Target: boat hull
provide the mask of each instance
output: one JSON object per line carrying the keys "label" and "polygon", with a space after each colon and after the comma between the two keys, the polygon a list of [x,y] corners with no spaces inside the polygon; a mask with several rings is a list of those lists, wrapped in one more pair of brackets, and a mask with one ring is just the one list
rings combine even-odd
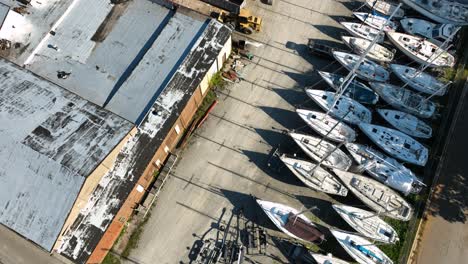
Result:
{"label": "boat hull", "polygon": [[409,221],[413,214],[413,208],[403,198],[390,188],[375,180],[364,176],[335,169],[333,171],[349,189],[356,196],[371,209],[380,214],[402,221]]}
{"label": "boat hull", "polygon": [[411,163],[416,165],[423,166],[427,163],[428,157],[428,149],[418,142],[407,135],[397,130],[375,125],[365,124],[360,124],[359,126],[361,130],[365,134],[378,146],[388,154],[400,160]]}
{"label": "boat hull", "polygon": [[439,23],[446,24],[467,25],[468,25],[468,21],[451,20],[433,13],[417,4],[414,1],[410,0],[401,0],[403,3],[409,6],[421,14]]}
{"label": "boat hull", "polygon": [[[378,94],[364,84],[354,79],[348,86],[343,94],[343,95],[363,104],[376,104],[379,98]],[[338,91],[344,80],[345,76],[340,75],[326,72],[318,71],[319,75],[321,76],[323,80],[336,91]]]}
{"label": "boat hull", "polygon": [[[333,175],[316,164],[311,162],[297,159],[290,158],[283,155],[280,158],[281,160],[296,177],[301,181],[308,187],[314,190],[334,195],[347,196],[348,191],[346,187],[339,182]],[[314,168],[316,171],[311,172]]]}
{"label": "boat hull", "polygon": [[331,232],[340,244],[350,256],[352,256],[358,263],[363,264],[377,264],[375,263],[384,264],[393,264],[393,262],[376,246],[371,243],[371,242],[364,238],[347,232],[339,231],[335,229],[330,229]]}
{"label": "boat hull", "polygon": [[397,232],[387,223],[378,217],[375,212],[372,212],[349,206],[343,205],[334,204],[332,206],[335,211],[352,227],[357,231],[364,236],[369,238],[380,242],[385,243],[393,244],[399,240]]}

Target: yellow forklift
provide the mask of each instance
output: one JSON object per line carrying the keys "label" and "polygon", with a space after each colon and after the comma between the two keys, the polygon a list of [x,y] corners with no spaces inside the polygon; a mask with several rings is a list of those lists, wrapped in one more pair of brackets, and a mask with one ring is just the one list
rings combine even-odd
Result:
{"label": "yellow forklift", "polygon": [[218,17],[218,21],[227,24],[232,30],[236,29],[243,33],[251,35],[254,31],[259,32],[261,31],[262,23],[262,18],[256,16],[252,16],[249,10],[245,9],[241,9],[238,15],[222,10]]}

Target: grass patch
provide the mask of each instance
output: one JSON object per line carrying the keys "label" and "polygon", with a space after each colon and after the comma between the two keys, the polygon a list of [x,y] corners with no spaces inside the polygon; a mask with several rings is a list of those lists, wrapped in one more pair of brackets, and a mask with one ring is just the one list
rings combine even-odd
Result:
{"label": "grass patch", "polygon": [[203,116],[204,116],[208,109],[216,99],[217,97],[216,93],[211,89],[209,89],[202,103],[198,109],[194,117],[195,122],[196,121]]}
{"label": "grass patch", "polygon": [[101,264],[121,264],[121,262],[119,258],[111,253],[112,252],[108,252],[108,253],[104,259]]}
{"label": "grass patch", "polygon": [[402,248],[405,243],[405,240],[407,236],[408,226],[409,228],[409,222],[406,222],[393,219],[386,217],[383,219],[388,223],[395,229],[398,234],[400,241],[392,245],[393,244],[387,245],[380,245],[379,247],[389,258],[393,260],[394,263],[398,263],[398,262]]}
{"label": "grass patch", "polygon": [[215,88],[215,87],[222,90],[223,89],[225,88],[226,82],[222,77],[222,75],[221,71],[219,71],[213,75],[209,82],[209,87],[211,88]]}
{"label": "grass patch", "polygon": [[125,258],[129,258],[128,257],[131,251],[132,250],[138,247],[138,244],[145,225],[150,217],[150,213],[148,213],[144,220],[140,223],[138,225],[130,236],[127,244],[121,255],[121,257]]}
{"label": "grass patch", "polygon": [[442,73],[442,76],[440,77],[442,81],[447,82],[454,80],[455,76],[457,72],[457,69],[455,68],[445,68]]}

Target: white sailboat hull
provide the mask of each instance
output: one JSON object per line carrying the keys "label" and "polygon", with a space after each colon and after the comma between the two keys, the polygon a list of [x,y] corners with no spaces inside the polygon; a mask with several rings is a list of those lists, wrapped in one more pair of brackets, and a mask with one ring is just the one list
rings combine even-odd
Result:
{"label": "white sailboat hull", "polygon": [[[426,2],[441,2],[440,6],[433,9],[438,13],[432,12],[423,6],[416,2],[421,1],[410,0],[402,0],[402,2],[409,6],[423,15],[435,21],[440,23],[447,24],[468,25],[468,17],[467,12],[468,6],[464,5],[460,3],[444,1],[438,1],[430,0]],[[465,14],[464,18],[451,16],[454,11],[458,13],[463,13]],[[464,10],[456,11],[455,9],[458,4],[460,8]]]}
{"label": "white sailboat hull", "polygon": [[387,109],[377,109],[378,114],[395,128],[408,135],[414,137],[422,138],[426,139],[431,138],[432,134],[432,128],[424,122],[416,117],[410,114],[399,111]]}
{"label": "white sailboat hull", "polygon": [[[331,232],[335,237],[340,244],[347,252],[351,256],[360,264],[393,264],[393,262],[376,246],[371,243],[371,242],[364,238],[347,232],[339,231],[335,229],[330,229]],[[362,246],[363,250],[369,251],[373,253],[367,254],[356,247],[358,246]]]}
{"label": "white sailboat hull", "polygon": [[257,199],[256,201],[263,210],[270,220],[283,232],[289,236],[295,239],[302,241],[308,242],[288,231],[285,227],[284,217],[291,213],[298,216],[297,217],[302,219],[310,225],[315,227],[315,224],[302,214],[298,214],[301,212],[293,208],[283,204]]}
{"label": "white sailboat hull", "polygon": [[321,90],[306,89],[306,94],[325,111],[329,111],[330,114],[336,118],[341,119],[348,123],[353,124],[358,124],[362,122],[370,123],[372,119],[372,115],[369,109],[357,102],[349,98],[344,96],[340,97],[332,110],[332,108],[335,95],[334,93]]}
{"label": "white sailboat hull", "polygon": [[371,82],[370,85],[374,91],[376,91],[382,99],[392,106],[397,109],[408,113],[413,114],[422,118],[427,118],[432,117],[434,113],[436,108],[435,104],[431,101],[426,100],[424,97],[408,89],[386,83]]}
{"label": "white sailboat hull", "polygon": [[330,254],[328,255],[324,255],[316,253],[311,253],[311,255],[317,263],[318,264],[349,264],[349,263],[345,261],[334,257]]}
{"label": "white sailboat hull", "polygon": [[[347,188],[342,185],[333,175],[319,166],[315,163],[303,160],[288,157],[284,156],[279,157],[292,173],[307,186],[312,189],[318,191],[330,194],[342,196],[346,196],[348,192]],[[312,172],[313,168],[316,170]]]}
{"label": "white sailboat hull", "polygon": [[354,130],[342,121],[337,120],[326,114],[320,112],[303,109],[296,109],[297,114],[308,124],[311,128],[322,136],[330,140],[337,142],[352,142],[356,139],[356,134]]}
{"label": "white sailboat hull", "polygon": [[397,232],[387,223],[377,216],[376,212],[371,212],[354,207],[343,205],[334,204],[332,206],[337,213],[352,227],[357,231],[364,236],[377,241],[384,243],[389,243],[393,244],[399,240]]}
{"label": "white sailboat hull", "polygon": [[[389,80],[389,72],[385,68],[374,62],[367,59],[365,59],[360,65],[356,71],[356,75],[360,78],[368,81],[385,82]],[[360,57],[357,55],[338,51],[334,51],[333,55],[337,61],[344,66],[347,70],[352,71],[354,67],[354,65],[358,62]]]}
{"label": "white sailboat hull", "polygon": [[[366,0],[366,5],[370,8],[384,15],[389,16],[393,13],[397,6],[396,4],[390,3],[388,1],[376,0]],[[404,12],[401,8],[395,13],[394,18],[401,18],[404,16]]]}
{"label": "white sailboat hull", "polygon": [[364,176],[335,169],[333,171],[342,181],[348,188],[352,192],[364,203],[377,213],[402,221],[407,221],[411,219],[413,213],[413,209],[410,204],[403,199],[403,198],[390,188],[377,181]]}
{"label": "white sailboat hull", "polygon": [[391,64],[390,67],[393,73],[400,79],[407,84],[416,91],[431,95],[443,96],[446,92],[445,84],[434,77],[424,72],[420,72],[416,69],[411,67],[406,66],[397,64]]}
{"label": "white sailboat hull", "polygon": [[436,45],[422,38],[406,34],[395,32],[387,32],[387,35],[391,42],[406,55],[415,61],[421,64],[426,65],[429,67],[453,67],[455,63],[455,58],[450,54],[446,51],[441,49]]}
{"label": "white sailboat hull", "polygon": [[290,135],[293,139],[306,154],[311,158],[317,162],[321,161],[323,166],[330,168],[338,168],[344,170],[348,170],[352,164],[351,159],[342,151],[334,145],[325,140],[304,134],[294,133],[291,132]]}
{"label": "white sailboat hull", "polygon": [[390,21],[389,20],[387,25],[384,24],[387,23],[387,19],[383,17],[379,16],[376,16],[372,14],[363,12],[354,12],[353,15],[364,23],[378,30],[379,31],[382,26],[384,31],[388,32],[389,31],[395,31],[397,27],[397,26],[394,22]]}
{"label": "white sailboat hull", "polygon": [[[394,53],[379,44],[375,44],[370,50],[367,54],[366,57],[374,61],[388,63],[392,61],[394,57]],[[365,39],[353,37],[346,36],[342,36],[342,39],[345,44],[356,53],[361,55],[364,54],[367,49],[371,43],[371,41]]]}
{"label": "white sailboat hull", "polygon": [[355,161],[369,174],[375,179],[384,184],[407,195],[410,193],[419,193],[422,188],[423,183],[413,172],[394,159],[381,153],[381,152],[370,147],[354,143],[347,143],[345,146]]}
{"label": "white sailboat hull", "polygon": [[340,22],[340,23],[352,36],[357,37],[363,38],[371,41],[375,38],[377,38],[377,43],[383,43],[384,41],[385,35],[383,34],[379,34],[379,30],[376,29],[367,25],[363,25],[359,23],[349,22]]}
{"label": "white sailboat hull", "polygon": [[360,124],[359,126],[362,131],[377,145],[388,154],[396,158],[416,165],[423,166],[426,164],[428,157],[428,149],[420,143],[409,136],[397,130],[381,126],[366,124]]}

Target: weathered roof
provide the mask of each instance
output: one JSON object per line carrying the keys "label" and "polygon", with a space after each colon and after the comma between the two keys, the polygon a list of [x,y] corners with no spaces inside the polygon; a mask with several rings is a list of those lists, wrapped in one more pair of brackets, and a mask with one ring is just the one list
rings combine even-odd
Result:
{"label": "weathered roof", "polygon": [[0,58],[0,219],[1,223],[44,248],[50,250],[54,243],[85,179],[128,132],[132,127],[131,123],[27,71]]}
{"label": "weathered roof", "polygon": [[[48,34],[26,62],[26,68],[52,81],[92,102],[104,107],[130,121],[138,123],[166,85],[206,26],[207,20],[194,14],[183,14],[167,8],[148,0],[136,0],[114,5],[107,0],[82,0],[73,2],[70,12],[64,14],[56,23],[53,34]],[[70,72],[69,78],[63,79],[58,77],[58,71]],[[86,19],[82,18],[86,13]]]}
{"label": "weathered roof", "polygon": [[0,2],[0,29],[1,29],[10,9],[10,7]]}
{"label": "weathered roof", "polygon": [[128,141],[121,152],[113,168],[103,179],[99,188],[93,193],[93,197],[89,203],[90,210],[83,210],[73,225],[65,234],[59,252],[63,255],[79,263],[84,263],[88,258],[124,201],[144,171],[162,142],[177,119],[209,69],[212,65],[230,36],[231,32],[228,28],[212,19],[196,42],[187,56],[166,87],[158,97],[139,127],[137,134]]}

